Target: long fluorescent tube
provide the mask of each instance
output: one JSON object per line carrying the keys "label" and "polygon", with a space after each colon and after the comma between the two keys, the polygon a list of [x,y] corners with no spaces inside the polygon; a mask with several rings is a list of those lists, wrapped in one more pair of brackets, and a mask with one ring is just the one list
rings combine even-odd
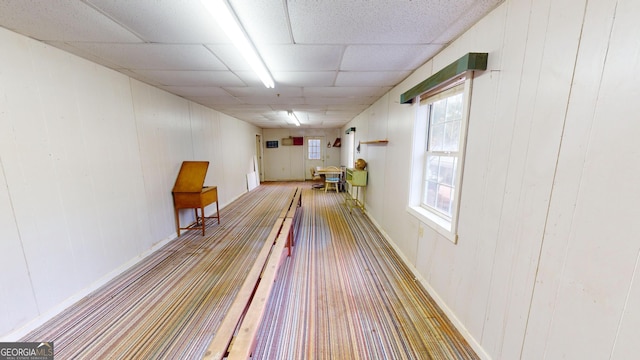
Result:
{"label": "long fluorescent tube", "polygon": [[301,126],[301,125],[297,117],[293,111],[288,111],[288,115],[292,121],[293,121],[296,126]]}
{"label": "long fluorescent tube", "polygon": [[226,0],[201,0],[204,6],[216,20],[225,33],[238,49],[245,59],[267,88],[274,88],[274,82],[267,68],[258,54],[248,37],[230,8]]}

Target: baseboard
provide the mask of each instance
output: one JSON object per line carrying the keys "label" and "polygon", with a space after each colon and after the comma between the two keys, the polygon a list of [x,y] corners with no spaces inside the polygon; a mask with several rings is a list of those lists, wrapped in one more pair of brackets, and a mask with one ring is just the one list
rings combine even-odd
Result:
{"label": "baseboard", "polygon": [[[4,335],[0,336],[0,342],[15,342],[65,310],[118,276],[143,260],[154,252],[170,242],[177,239],[177,232],[174,232],[167,237],[163,239],[139,255],[131,259],[117,268],[110,272],[93,283],[47,311],[39,315],[22,326]],[[225,204],[218,206],[221,212],[227,205],[244,195],[247,192],[243,192]],[[206,216],[216,214],[213,208]]]}
{"label": "baseboard", "polygon": [[405,255],[400,250],[396,244],[392,241],[390,237],[377,222],[373,217],[369,216],[368,211],[363,212],[367,217],[381,233],[387,242],[394,250],[404,263],[410,270],[416,279],[425,289],[444,313],[481,359],[486,360],[491,360],[491,358],[473,336],[468,331],[461,321],[457,318],[455,314],[425,279],[411,263]]}
{"label": "baseboard", "polygon": [[18,340],[39,327],[79,301],[118,276],[128,270],[165,245],[177,238],[177,233],[175,232],[154,245],[144,252],[128,261],[99,279],[88,286],[47,311],[38,316],[19,328],[11,332],[0,337],[0,342],[14,342]]}

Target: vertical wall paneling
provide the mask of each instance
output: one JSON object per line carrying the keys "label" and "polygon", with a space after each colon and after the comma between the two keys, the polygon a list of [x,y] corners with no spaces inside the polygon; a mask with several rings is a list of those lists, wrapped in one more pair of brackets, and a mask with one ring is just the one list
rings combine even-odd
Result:
{"label": "vertical wall paneling", "polygon": [[[578,181],[579,186],[570,230],[567,237],[562,267],[555,294],[554,309],[545,348],[547,356],[567,356],[603,358],[610,356],[613,349],[620,358],[633,355],[638,346],[629,341],[634,330],[637,335],[638,328],[633,329],[625,326],[633,323],[633,309],[634,284],[639,246],[637,240],[638,228],[636,219],[639,194],[635,188],[640,176],[636,167],[629,165],[638,163],[639,157],[635,142],[640,130],[635,115],[640,109],[636,100],[639,93],[637,71],[630,72],[623,69],[639,68],[638,38],[628,35],[638,31],[638,25],[632,20],[640,11],[638,4],[628,1],[613,3],[594,5],[599,17],[590,17],[590,27],[597,31],[584,40],[601,41],[610,35],[597,96],[591,98],[595,103],[594,114],[587,117],[588,139],[584,148],[568,148],[561,154],[570,158],[574,150],[584,152],[583,168]],[[587,51],[580,66],[598,67],[602,62],[602,55],[592,56]],[[560,334],[569,334],[569,340],[562,343],[556,338]],[[614,19],[612,26],[602,18],[603,12],[609,14],[608,19]],[[582,133],[575,131],[576,142],[580,142]],[[615,190],[611,192],[613,178]],[[571,172],[570,164],[566,171]],[[583,106],[576,102],[574,106]]]}
{"label": "vertical wall paneling", "polygon": [[[19,143],[29,141],[22,135],[30,130],[26,127],[34,127],[33,121],[29,123],[16,121],[21,115],[28,113],[31,118],[38,119],[33,107],[28,106],[36,90],[36,84],[28,78],[20,78],[21,71],[30,71],[28,56],[30,42],[7,31],[0,31],[0,44],[19,51],[5,53],[0,58],[0,119],[0,240],[0,246],[3,259],[1,263],[0,289],[3,293],[0,310],[0,335],[10,331],[18,324],[24,323],[38,315],[39,309],[29,272],[27,257],[21,237],[17,213],[23,207],[14,202],[23,196],[30,184],[20,176],[19,162],[15,157],[20,151]],[[42,145],[45,141],[34,132],[29,145]]]}
{"label": "vertical wall paneling", "polygon": [[[261,130],[240,120],[226,117],[224,129],[220,127],[218,113],[90,62],[31,39],[0,28],[0,108],[0,246],[3,257],[0,287],[4,296],[0,303],[0,340],[14,341],[32,327],[52,316],[126,269],[158,246],[176,237],[171,192],[181,161],[197,158],[210,161],[221,196],[221,206],[245,192],[245,172],[240,176],[231,171],[236,164],[249,164],[254,154],[255,134]],[[238,144],[248,151],[225,151]],[[233,144],[223,144],[222,138],[233,138]],[[185,212],[182,217],[194,216]]]}
{"label": "vertical wall paneling", "polygon": [[[496,114],[497,90],[506,71],[501,66],[504,46],[506,6],[502,6],[477,23],[474,31],[467,32],[458,40],[463,46],[455,51],[463,51],[467,44],[473,44],[489,54],[487,71],[478,71],[474,73],[470,113],[475,114],[483,114],[483,116],[473,116],[469,118],[465,156],[459,219],[458,237],[459,245],[455,247],[447,302],[451,308],[460,309],[456,315],[468,331],[475,333],[481,332],[483,323],[477,317],[476,313],[483,313],[487,305],[487,294],[485,290],[490,281],[489,272],[485,271],[492,262],[494,249],[490,240],[482,237],[486,224],[482,217],[487,209],[485,205],[486,199],[486,182],[495,180],[485,175],[489,158],[490,143],[486,139],[493,139],[494,132],[504,130],[496,128]],[[459,53],[449,55],[447,50],[447,56],[455,58]],[[458,270],[464,268],[468,269],[468,273]]]}
{"label": "vertical wall paneling", "polygon": [[572,84],[571,94],[564,133],[545,232],[545,240],[543,245],[527,331],[532,336],[527,336],[522,356],[529,358],[544,356],[549,338],[549,333],[556,308],[555,304],[569,245],[572,228],[575,224],[574,213],[584,167],[585,159],[594,119],[594,113],[600,89],[604,64],[608,49],[609,39],[616,5],[615,1],[588,2],[575,72],[575,80]]}
{"label": "vertical wall paneling", "polygon": [[[387,175],[385,172],[386,156],[388,144],[383,146],[368,144],[361,144],[361,151],[366,151],[366,156],[361,156],[367,161],[368,181],[367,186],[365,190],[370,197],[365,197],[366,202],[374,202],[371,206],[371,211],[375,212],[372,217],[381,219],[385,208],[384,202],[385,198],[384,194],[387,189],[386,185],[386,179]],[[388,139],[387,122],[389,118],[389,94],[386,94],[363,114],[363,119],[369,125],[366,130],[366,134],[360,141],[384,139]]]}
{"label": "vertical wall paneling", "polygon": [[[130,79],[131,85],[140,151],[142,174],[144,181],[146,206],[150,223],[150,229],[153,239],[164,239],[175,232],[175,222],[173,214],[173,202],[171,192],[182,161],[193,159],[193,152],[191,127],[188,102],[159,89],[151,87],[136,80]],[[193,220],[192,212],[183,212],[180,220],[186,223]]]}
{"label": "vertical wall paneling", "polygon": [[[191,131],[191,136],[193,140],[193,155],[192,160],[200,160],[205,159],[210,162],[205,179],[205,185],[210,186],[220,186],[225,183],[224,180],[225,173],[223,165],[225,160],[222,155],[223,143],[217,139],[217,134],[220,134],[220,114],[196,103],[189,103],[189,112]],[[227,191],[218,193],[220,203],[228,203],[229,199]],[[205,213],[210,216],[215,212],[216,206],[214,203],[205,208]],[[244,134],[237,134],[242,138]]]}
{"label": "vertical wall paneling", "polygon": [[[382,226],[390,238],[397,239],[396,245],[407,259],[410,265],[415,266],[417,261],[418,221],[404,216],[396,210],[405,206],[409,195],[409,179],[399,180],[394,178],[403,173],[409,167],[410,157],[405,155],[411,151],[414,113],[414,105],[408,104],[399,107],[400,87],[395,90],[391,91],[386,99],[386,105],[388,113],[388,121],[387,134],[388,144],[378,149],[385,152],[386,160],[383,164],[382,174],[385,178],[385,185],[381,195],[384,206],[378,219],[383,222]],[[401,185],[404,180],[404,186]]]}
{"label": "vertical wall paneling", "polygon": [[[583,0],[544,1],[508,0],[389,93],[405,91],[467,51],[489,52],[489,70],[476,78],[470,118],[458,241],[455,246],[424,224],[420,224],[405,211],[406,202],[376,198],[387,196],[373,191],[368,193],[367,210],[430,290],[483,356],[498,359],[527,358],[631,358],[639,351],[636,339],[640,326],[638,271],[640,248],[637,241],[640,172],[635,164],[639,163],[640,153],[635,147],[640,130],[635,114],[639,114],[640,43],[637,36],[640,5],[632,0],[587,1]],[[382,154],[365,150],[355,157],[366,157],[370,164],[380,164],[395,175],[385,177],[385,189],[405,188],[411,171],[409,164],[397,159],[411,158],[411,148],[393,147],[393,138],[409,139],[414,111],[403,108],[390,98],[388,116],[364,116],[379,111],[375,104],[343,128],[356,127],[355,143],[386,126],[390,142]]]}
{"label": "vertical wall paneling", "polygon": [[[37,305],[32,289],[28,268],[14,217],[12,203],[7,186],[2,165],[2,160],[0,157],[0,240],[0,254],[3,254],[3,259],[0,263],[0,274],[11,274],[11,276],[0,276],[0,292],[5,295],[0,297],[0,335],[12,329],[11,324],[21,323],[36,316],[38,312]],[[0,113],[0,123],[4,123],[5,119]],[[0,132],[8,129],[1,127]],[[2,138],[0,144],[5,144]],[[0,100],[0,108],[3,105]]]}
{"label": "vertical wall paneling", "polygon": [[507,358],[520,357],[527,317],[517,315],[528,312],[548,208],[551,190],[566,113],[567,106],[584,14],[585,2],[570,1],[551,1],[548,7],[543,7],[539,19],[532,18],[532,24],[538,21],[545,26],[539,63],[533,64],[532,82],[523,85],[533,90],[533,96],[521,98],[519,118],[527,120],[519,126],[514,139],[518,141],[512,149],[510,172],[514,177],[508,177],[506,192],[514,194],[505,204],[505,209],[511,210],[504,213],[505,229],[510,229],[499,235],[499,241],[503,241],[509,251],[498,258],[499,264],[505,266],[500,270],[510,274],[508,278],[506,302],[497,314],[504,327],[504,337],[498,354]]}

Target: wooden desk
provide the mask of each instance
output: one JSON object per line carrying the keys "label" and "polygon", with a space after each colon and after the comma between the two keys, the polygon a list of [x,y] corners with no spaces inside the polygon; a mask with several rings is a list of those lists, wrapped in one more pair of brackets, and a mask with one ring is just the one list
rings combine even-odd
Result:
{"label": "wooden desk", "polygon": [[[209,163],[208,161],[184,161],[182,165],[172,192],[174,203],[174,209],[178,238],[180,235],[180,230],[202,230],[202,235],[205,236],[205,218],[217,218],[218,224],[220,223],[217,188],[216,186],[203,186]],[[194,208],[195,222],[185,227],[180,227],[179,209]],[[216,216],[206,217],[203,208],[215,202],[216,204]],[[202,213],[198,216],[198,209]]]}

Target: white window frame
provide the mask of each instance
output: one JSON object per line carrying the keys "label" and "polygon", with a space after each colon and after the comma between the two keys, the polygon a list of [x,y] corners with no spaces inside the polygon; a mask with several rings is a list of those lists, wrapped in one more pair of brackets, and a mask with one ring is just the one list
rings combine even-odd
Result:
{"label": "white window frame", "polygon": [[[307,159],[310,160],[322,160],[322,143],[320,138],[308,138],[307,141],[308,141],[307,148]],[[312,153],[312,148],[315,149],[316,147],[315,145],[312,147],[312,142],[317,142],[317,158],[313,158],[311,157]]]}
{"label": "white window frame", "polygon": [[[407,211],[440,234],[454,243],[457,243],[458,218],[463,185],[463,174],[470,103],[471,103],[472,71],[464,76],[457,79],[440,88],[418,97],[414,102],[416,116],[414,123],[412,161],[409,195],[409,200]],[[460,148],[458,152],[452,152],[447,154],[457,157],[457,168],[455,174],[455,183],[454,198],[452,202],[451,219],[439,212],[422,205],[422,201],[426,174],[427,144],[429,133],[430,121],[429,116],[430,104],[445,97],[454,95],[449,91],[458,86],[463,86],[463,114],[460,132]]]}

